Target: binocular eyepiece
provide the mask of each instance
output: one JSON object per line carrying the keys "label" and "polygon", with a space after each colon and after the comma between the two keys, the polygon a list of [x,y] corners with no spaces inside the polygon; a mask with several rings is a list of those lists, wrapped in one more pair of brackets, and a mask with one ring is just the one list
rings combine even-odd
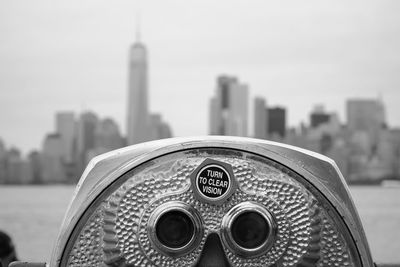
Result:
{"label": "binocular eyepiece", "polygon": [[301,149],[276,143],[253,139],[232,137],[206,137],[202,138],[179,138],[156,141],[125,148],[96,157],[87,167],[78,185],[62,226],[52,257],[50,266],[221,266],[339,266],[370,267],[374,266],[362,226],[343,177],[333,161],[321,155]]}
{"label": "binocular eyepiece", "polygon": [[[249,258],[259,256],[267,252],[274,240],[276,233],[276,226],[272,216],[265,207],[254,202],[243,202],[231,208],[222,219],[219,233],[225,245],[242,256]],[[148,231],[151,242],[162,253],[168,256],[175,257],[181,256],[189,253],[199,246],[203,232],[201,216],[194,208],[184,202],[176,201],[172,201],[159,206],[151,215],[148,226]]]}

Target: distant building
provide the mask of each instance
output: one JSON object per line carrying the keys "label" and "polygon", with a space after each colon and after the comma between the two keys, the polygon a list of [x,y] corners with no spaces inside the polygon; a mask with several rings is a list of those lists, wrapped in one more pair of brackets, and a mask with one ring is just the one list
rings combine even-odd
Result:
{"label": "distant building", "polygon": [[146,48],[143,43],[138,41],[132,45],[130,50],[129,67],[128,99],[127,116],[127,139],[128,145],[144,142],[149,140],[149,122],[148,99],[147,54]]}
{"label": "distant building", "polygon": [[393,152],[394,157],[393,162],[393,178],[396,178],[400,180],[400,129],[396,128],[397,129],[392,129],[390,130],[391,136],[391,141]]}
{"label": "distant building", "polygon": [[7,176],[6,170],[7,168],[7,153],[6,148],[2,140],[0,138],[0,184],[4,184],[6,182]]}
{"label": "distant building", "polygon": [[22,159],[21,154],[19,150],[15,148],[11,148],[11,149],[7,151],[6,158],[6,178],[5,183],[10,184],[24,184],[31,183],[32,177],[29,162]]}
{"label": "distant building", "polygon": [[256,97],[254,101],[254,137],[257,138],[263,139],[267,139],[268,135],[268,118],[267,107],[265,99],[260,97]]}
{"label": "distant building", "polygon": [[20,152],[17,148],[13,147],[7,150],[1,139],[0,142],[0,184],[27,184],[32,183],[33,178],[30,163],[29,161],[23,159]]}
{"label": "distant building", "polygon": [[226,76],[220,76],[217,80],[216,96],[213,97],[210,102],[210,126],[209,133],[213,135],[247,136],[248,120],[248,89],[247,85],[239,83],[236,77]]}
{"label": "distant building", "polygon": [[342,126],[341,125],[337,113],[327,113],[322,105],[317,105],[311,113],[310,116],[310,128],[308,131],[308,139],[310,144],[314,144],[312,150],[326,155],[333,147],[335,142],[336,137],[340,134]]}
{"label": "distant building", "polygon": [[379,183],[382,179],[387,178],[390,174],[388,169],[385,163],[375,154],[368,158],[366,155],[350,155],[349,168],[349,181],[353,183]]}
{"label": "distant building", "polygon": [[103,152],[107,152],[116,149],[121,148],[124,144],[118,125],[110,118],[102,119],[98,124],[94,134],[95,136],[95,143],[94,147],[103,151]]}
{"label": "distant building", "polygon": [[366,132],[368,135],[370,144],[373,146],[377,144],[379,137],[380,132],[382,128],[384,128],[386,123],[385,118],[385,112],[383,104],[380,100],[370,99],[352,99],[347,101],[347,122],[348,128],[352,133],[357,132]]}
{"label": "distant building", "polygon": [[30,162],[28,160],[24,159],[22,159],[20,163],[19,170],[20,176],[19,174],[19,179],[18,184],[32,184],[33,180],[33,175]]}
{"label": "distant building", "polygon": [[5,183],[8,184],[13,184],[18,183],[18,182],[20,174],[19,168],[20,170],[21,155],[19,150],[15,148],[11,148],[11,149],[7,151],[6,158],[6,178]]}
{"label": "distant building", "polygon": [[162,120],[162,118],[160,114],[151,114],[150,117],[150,127],[152,135],[151,139],[154,140],[168,138],[172,137],[172,133],[170,128],[168,124]]}
{"label": "distant building", "polygon": [[310,124],[311,128],[316,128],[322,124],[325,124],[329,122],[331,115],[325,112],[324,107],[320,105],[321,106],[316,106],[315,108],[310,115]]}
{"label": "distant building", "polygon": [[97,128],[98,124],[98,118],[96,114],[92,112],[85,112],[80,115],[78,124],[77,137],[77,157],[79,166],[78,167],[78,173],[81,173],[86,165],[89,161],[88,152],[95,148],[95,132]]}
{"label": "distant building", "polygon": [[42,183],[58,183],[66,181],[66,177],[63,158],[64,154],[64,144],[61,135],[57,133],[49,134],[44,139],[42,153],[41,157]]}
{"label": "distant building", "polygon": [[222,128],[222,124],[221,109],[220,101],[217,97],[213,97],[210,99],[209,106],[209,134],[214,135],[220,135],[223,129]]}
{"label": "distant building", "polygon": [[20,173],[21,162],[22,160],[20,151],[16,148],[12,148],[7,151],[6,156],[6,176],[5,183],[10,184],[14,184],[19,183],[21,172]]}
{"label": "distant building", "polygon": [[304,133],[300,130],[293,128],[289,128],[286,133],[286,138],[285,136],[284,143],[286,143],[295,146],[301,147],[307,149],[308,149],[307,138],[306,134]]}
{"label": "distant building", "polygon": [[74,148],[76,129],[76,124],[74,114],[73,112],[58,112],[56,115],[56,131],[60,136],[61,140],[63,144],[63,158],[65,162],[72,162],[74,159]]}
{"label": "distant building", "polygon": [[371,153],[371,148],[370,139],[368,133],[363,131],[359,131],[357,132],[351,133],[348,138],[349,143],[349,147],[351,150],[351,155],[363,155],[367,157],[369,157]]}
{"label": "distant building", "polygon": [[32,178],[32,183],[35,184],[40,184],[43,182],[42,179],[42,175],[43,173],[41,161],[42,155],[37,151],[31,151],[28,156],[28,161],[29,161]]}
{"label": "distant building", "polygon": [[381,178],[400,178],[399,174],[400,154],[400,130],[391,129],[393,130],[383,129],[380,135],[375,153],[377,157],[382,163],[382,168],[385,168],[386,172],[385,177]]}
{"label": "distant building", "polygon": [[279,107],[275,107],[273,108],[268,108],[268,134],[272,136],[278,136],[283,139],[286,135],[286,109],[284,108]]}
{"label": "distant building", "polygon": [[339,168],[345,179],[348,181],[349,177],[348,178],[349,168],[349,164],[348,160],[349,156],[349,150],[344,139],[340,138],[335,139],[337,140],[333,140],[333,142],[329,150],[325,151],[327,156],[333,159]]}

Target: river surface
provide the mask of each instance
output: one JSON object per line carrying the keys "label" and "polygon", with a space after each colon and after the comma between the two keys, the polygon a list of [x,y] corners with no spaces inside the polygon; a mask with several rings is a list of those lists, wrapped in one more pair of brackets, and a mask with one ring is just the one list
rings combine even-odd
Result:
{"label": "river surface", "polygon": [[[34,261],[49,261],[54,243],[64,215],[72,195],[74,186],[0,186],[0,229],[10,234],[14,240],[19,258],[23,260]],[[371,186],[354,186],[350,188],[366,232],[375,262],[400,263],[400,187],[394,188]]]}

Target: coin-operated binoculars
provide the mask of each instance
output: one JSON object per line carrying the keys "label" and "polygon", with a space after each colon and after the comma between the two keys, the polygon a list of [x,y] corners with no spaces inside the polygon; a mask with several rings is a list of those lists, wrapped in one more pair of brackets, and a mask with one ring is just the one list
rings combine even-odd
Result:
{"label": "coin-operated binoculars", "polygon": [[216,266],[358,266],[370,267],[374,266],[363,228],[343,177],[335,163],[331,159],[309,151],[281,144],[253,139],[221,137],[205,137],[203,138],[167,139],[124,148],[94,158],[87,167],[77,187],[66,215],[51,259],[50,266]]}

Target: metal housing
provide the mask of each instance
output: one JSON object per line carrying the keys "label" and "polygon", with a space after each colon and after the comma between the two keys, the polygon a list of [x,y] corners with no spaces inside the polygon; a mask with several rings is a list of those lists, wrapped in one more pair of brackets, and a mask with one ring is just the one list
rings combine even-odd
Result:
{"label": "metal housing", "polygon": [[201,148],[224,148],[249,152],[271,159],[291,169],[303,177],[310,185],[323,194],[341,217],[348,229],[357,247],[362,266],[369,267],[374,266],[364,230],[344,179],[334,161],[327,157],[307,150],[274,142],[248,138],[217,136],[208,136],[206,137],[178,138],[167,139],[140,144],[113,151],[93,158],[84,172],[75,190],[73,197],[66,214],[52,254],[50,266],[59,266],[63,253],[75,226],[93,201],[111,184],[128,171],[145,162],[163,155],[179,151]]}

